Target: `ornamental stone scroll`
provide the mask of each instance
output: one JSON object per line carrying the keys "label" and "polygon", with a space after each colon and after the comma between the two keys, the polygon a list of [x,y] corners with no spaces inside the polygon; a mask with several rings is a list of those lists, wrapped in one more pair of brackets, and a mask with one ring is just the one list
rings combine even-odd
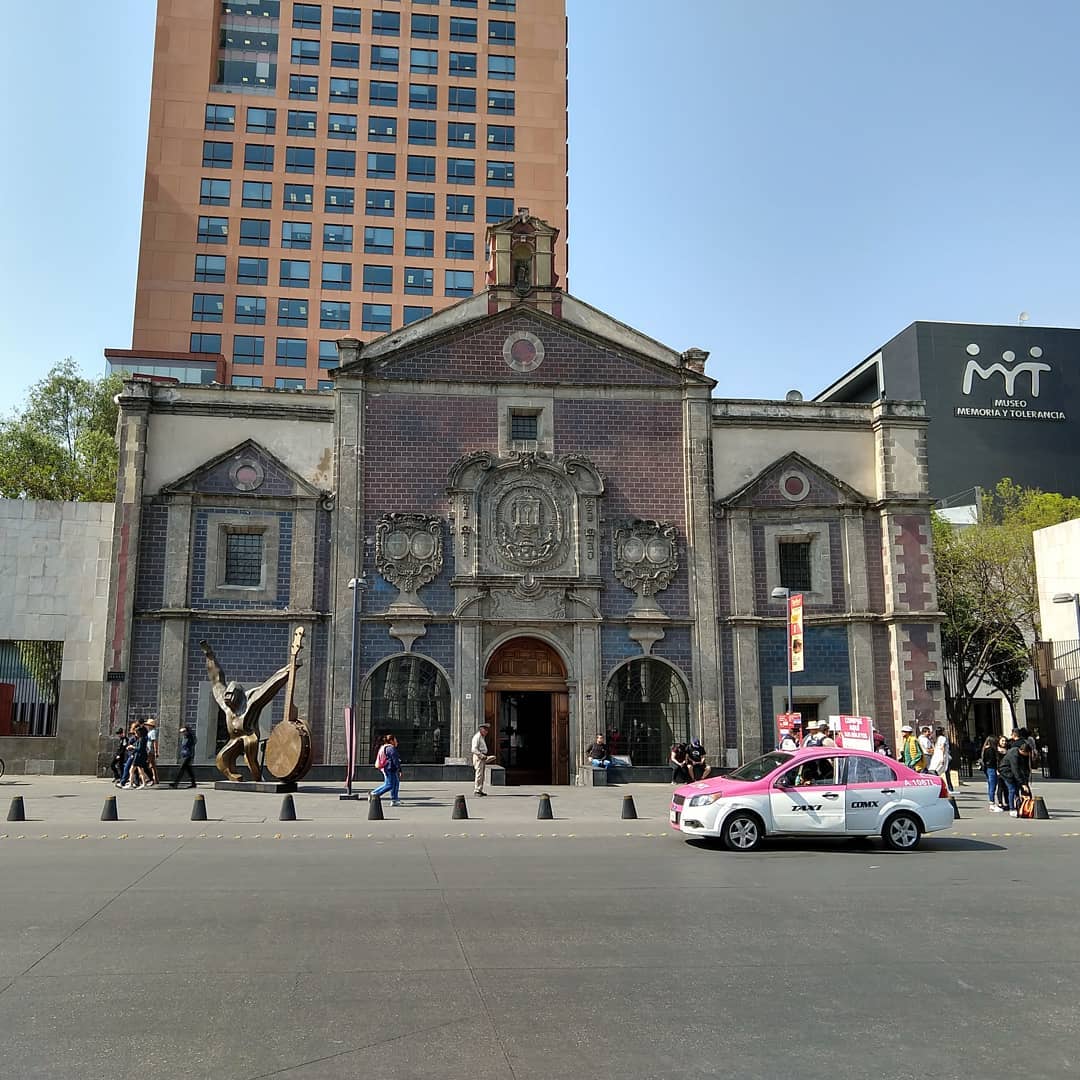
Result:
{"label": "ornamental stone scroll", "polygon": [[613,568],[616,579],[637,594],[629,615],[638,618],[667,618],[655,600],[655,595],[669,587],[679,567],[676,527],[670,523],[644,519],[637,519],[618,526],[614,532],[613,555]]}
{"label": "ornamental stone scroll", "polygon": [[390,513],[382,516],[377,524],[375,540],[375,566],[380,575],[399,590],[399,596],[390,607],[391,612],[428,613],[416,594],[419,588],[432,582],[437,578],[443,567],[443,524],[440,517],[414,513]]}

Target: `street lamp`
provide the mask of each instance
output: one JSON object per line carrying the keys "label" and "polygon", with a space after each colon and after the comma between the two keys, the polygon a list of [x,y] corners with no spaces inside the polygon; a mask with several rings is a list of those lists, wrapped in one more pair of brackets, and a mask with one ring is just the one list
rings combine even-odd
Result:
{"label": "street lamp", "polygon": [[794,711],[792,697],[791,642],[791,622],[789,606],[791,589],[784,587],[774,587],[771,591],[771,598],[776,599],[781,599],[785,601],[785,615],[787,642],[785,665],[787,672],[787,703],[785,712],[790,714]]}
{"label": "street lamp", "polygon": [[345,710],[345,729],[347,766],[346,791],[339,799],[359,800],[359,795],[353,792],[353,778],[356,760],[356,695],[357,673],[357,634],[360,594],[366,583],[365,575],[361,574],[358,578],[349,579],[348,586],[352,593],[352,607],[349,702]]}
{"label": "street lamp", "polygon": [[1080,639],[1080,594],[1074,593],[1058,593],[1053,595],[1052,602],[1056,604],[1070,603],[1074,604],[1077,626],[1077,635]]}

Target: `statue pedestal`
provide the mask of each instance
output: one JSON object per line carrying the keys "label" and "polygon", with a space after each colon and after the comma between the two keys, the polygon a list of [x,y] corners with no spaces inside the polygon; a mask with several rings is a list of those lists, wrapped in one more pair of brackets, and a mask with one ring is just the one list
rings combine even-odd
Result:
{"label": "statue pedestal", "polygon": [[242,781],[236,782],[221,780],[214,783],[214,789],[222,791],[233,791],[267,793],[279,794],[294,793],[298,790],[297,782],[293,781],[284,782],[280,781]]}

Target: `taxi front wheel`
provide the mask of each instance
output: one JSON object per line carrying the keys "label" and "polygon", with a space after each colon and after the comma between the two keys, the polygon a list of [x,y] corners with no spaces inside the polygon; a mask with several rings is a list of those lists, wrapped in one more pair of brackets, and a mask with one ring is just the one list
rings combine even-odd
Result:
{"label": "taxi front wheel", "polygon": [[899,812],[890,817],[882,830],[882,838],[886,846],[892,850],[901,851],[909,851],[914,849],[918,844],[921,838],[922,830],[920,821],[912,814],[905,812]]}
{"label": "taxi front wheel", "polygon": [[733,814],[724,823],[722,834],[725,846],[731,851],[748,852],[757,849],[761,844],[764,837],[764,829],[760,820],[754,814],[739,811]]}

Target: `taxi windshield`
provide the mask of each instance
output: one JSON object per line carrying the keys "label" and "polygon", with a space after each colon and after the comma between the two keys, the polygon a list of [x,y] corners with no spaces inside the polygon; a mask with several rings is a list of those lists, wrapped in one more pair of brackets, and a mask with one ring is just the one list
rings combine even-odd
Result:
{"label": "taxi windshield", "polygon": [[724,779],[748,782],[752,782],[760,780],[791,759],[792,754],[778,751],[767,754],[744,765],[727,775]]}

